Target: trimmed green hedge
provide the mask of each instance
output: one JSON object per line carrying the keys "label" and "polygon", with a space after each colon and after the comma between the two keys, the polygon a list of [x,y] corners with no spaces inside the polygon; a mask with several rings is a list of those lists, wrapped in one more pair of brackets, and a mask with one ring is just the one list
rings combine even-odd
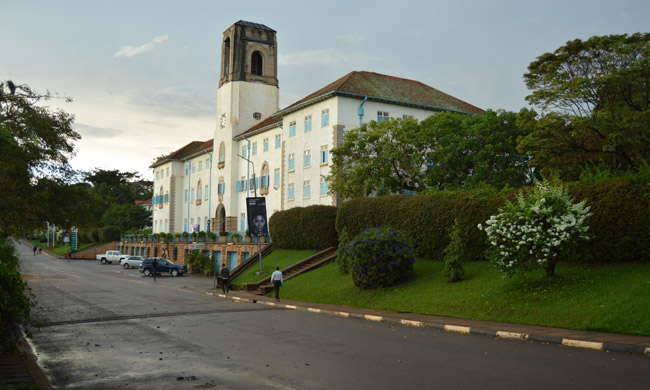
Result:
{"label": "trimmed green hedge", "polygon": [[467,192],[443,192],[430,195],[394,195],[366,198],[358,198],[346,202],[340,207],[335,226],[340,233],[346,227],[350,236],[355,236],[366,228],[386,226],[399,231],[406,235],[415,245],[417,255],[434,260],[442,260],[444,256],[443,252],[449,243],[449,235],[454,222],[454,218],[458,219],[461,237],[466,250],[465,260],[474,261],[484,260],[484,254],[486,247],[486,234],[477,228],[478,223],[483,223],[505,203],[502,196],[474,196]]}
{"label": "trimmed green hedge", "polygon": [[[339,209],[336,222],[336,231],[341,232],[345,227],[352,238],[366,228],[386,226],[400,231],[414,243],[417,255],[434,260],[442,260],[445,247],[449,244],[449,235],[456,217],[458,221],[462,241],[466,251],[463,261],[476,261],[485,260],[484,253],[487,247],[485,233],[477,229],[477,223],[483,223],[503,206],[506,198],[512,201],[519,191],[510,191],[506,196],[492,195],[479,195],[468,192],[445,192],[428,195],[394,195],[353,199],[344,203]],[[570,183],[569,188],[570,195],[577,201],[587,200],[593,215],[587,219],[593,239],[581,246],[574,261],[593,263],[642,261],[650,261],[650,190],[647,185],[632,183],[622,177],[593,183]]]}
{"label": "trimmed green hedge", "polygon": [[116,226],[109,226],[102,228],[100,231],[100,236],[101,242],[105,242],[118,241],[120,240],[120,229]]}
{"label": "trimmed green hedge", "polygon": [[587,219],[589,231],[593,238],[578,251],[576,261],[592,263],[650,261],[650,188],[646,185],[632,183],[625,178],[616,178],[592,183],[573,182],[569,188],[570,195],[577,201],[587,200],[587,205],[591,207],[592,216]]}
{"label": "trimmed green hedge", "polygon": [[269,230],[274,246],[287,249],[323,249],[337,245],[338,237],[335,227],[337,208],[333,206],[314,205],[306,207],[298,207],[274,213],[269,220]]}

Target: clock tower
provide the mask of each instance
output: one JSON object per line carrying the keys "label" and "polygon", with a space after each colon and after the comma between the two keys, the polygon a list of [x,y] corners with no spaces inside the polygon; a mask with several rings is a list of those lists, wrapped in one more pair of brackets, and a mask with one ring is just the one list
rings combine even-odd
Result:
{"label": "clock tower", "polygon": [[232,138],[279,110],[279,89],[277,75],[277,48],[276,31],[262,24],[243,21],[238,21],[226,30],[223,34],[221,49],[221,66],[219,82],[217,106],[217,123],[214,136],[214,151],[216,166],[213,164],[213,183],[220,183],[222,178],[225,185],[223,196],[217,196],[217,187],[213,186],[213,199],[220,199],[213,222],[213,231],[219,231],[225,226],[226,231],[236,231],[239,206],[235,183],[240,180],[239,172],[246,172],[247,162],[236,155],[241,153],[240,142]]}

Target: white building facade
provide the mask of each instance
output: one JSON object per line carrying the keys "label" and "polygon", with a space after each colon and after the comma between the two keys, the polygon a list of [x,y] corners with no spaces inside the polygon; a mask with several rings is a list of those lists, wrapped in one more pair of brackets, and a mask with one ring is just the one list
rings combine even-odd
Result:
{"label": "white building facade", "polygon": [[275,31],[263,25],[239,21],[224,32],[217,109],[217,123],[213,140],[191,142],[150,166],[154,171],[154,233],[172,233],[197,230],[226,231],[243,233],[247,230],[246,197],[265,196],[268,217],[279,210],[314,205],[338,205],[337,195],[330,193],[325,178],[330,174],[331,150],[341,143],[344,132],[367,122],[410,117],[422,120],[440,111],[450,111],[481,115],[481,109],[416,81],[368,72],[352,72],[282,110],[278,108],[279,92],[277,76],[277,44]]}

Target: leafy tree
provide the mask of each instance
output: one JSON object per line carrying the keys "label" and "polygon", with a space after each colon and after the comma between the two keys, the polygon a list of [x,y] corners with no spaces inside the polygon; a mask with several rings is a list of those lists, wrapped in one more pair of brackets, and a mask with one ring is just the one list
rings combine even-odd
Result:
{"label": "leafy tree", "polygon": [[482,183],[500,189],[506,187],[517,187],[527,184],[531,178],[531,172],[527,163],[531,157],[516,150],[518,138],[526,135],[527,131],[516,125],[517,114],[512,112],[488,110],[484,115],[466,115],[455,113],[440,113],[432,116],[421,122],[422,132],[421,137],[429,142],[426,158],[429,163],[426,170],[426,187],[439,189],[454,188],[472,188]]}
{"label": "leafy tree", "polygon": [[464,254],[464,248],[461,237],[459,222],[455,219],[452,229],[449,235],[450,242],[444,251],[444,256],[445,266],[443,271],[449,282],[456,282],[461,281],[465,273],[462,263],[462,259]]}
{"label": "leafy tree", "polygon": [[427,151],[422,143],[420,127],[417,121],[412,119],[392,119],[388,121],[364,123],[360,128],[353,129],[346,133],[341,146],[332,150],[333,158],[333,164],[331,174],[329,178],[331,190],[340,195],[347,198],[366,196],[376,191],[392,193],[402,193],[406,190],[413,191],[420,189],[424,182],[423,178],[426,167],[425,155]]}
{"label": "leafy tree", "polygon": [[117,226],[123,231],[133,228],[141,229],[152,224],[152,213],[144,208],[130,203],[120,204],[114,203],[105,211],[101,218],[102,224],[106,226]]}
{"label": "leafy tree", "polygon": [[2,237],[0,237],[0,298],[0,339],[0,348],[12,350],[15,348],[15,336],[18,330],[17,328],[18,324],[27,324],[30,320],[30,312],[33,305],[32,295],[26,282],[21,277],[19,270],[19,260],[15,253],[14,247]]}
{"label": "leafy tree", "polygon": [[94,200],[90,194],[82,188],[73,184],[76,173],[69,168],[68,159],[74,151],[74,142],[81,137],[72,128],[73,116],[60,110],[54,112],[48,107],[40,104],[50,97],[38,94],[26,85],[15,85],[12,81],[0,82],[0,191],[3,195],[3,200],[0,204],[0,230],[6,233],[15,233],[41,227],[46,220],[64,226],[76,225],[81,226],[89,222],[91,216],[87,212],[92,206]]}
{"label": "leafy tree", "polygon": [[546,53],[530,64],[524,77],[528,88],[534,92],[526,100],[543,110],[541,115],[529,110],[520,119],[526,119],[531,133],[520,142],[520,150],[536,155],[533,164],[545,170],[558,172],[565,178],[576,179],[581,167],[587,161],[603,161],[616,169],[628,169],[637,170],[642,161],[650,159],[650,52],[650,33],[636,33],[631,35],[596,36],[584,41],[578,39],[570,41],[552,53]]}

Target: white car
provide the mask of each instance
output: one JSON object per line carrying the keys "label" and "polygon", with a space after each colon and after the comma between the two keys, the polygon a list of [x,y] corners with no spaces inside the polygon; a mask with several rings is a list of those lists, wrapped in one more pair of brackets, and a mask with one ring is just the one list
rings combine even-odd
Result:
{"label": "white car", "polygon": [[139,256],[130,256],[120,259],[120,265],[122,265],[124,269],[133,268],[139,268],[144,258],[145,257]]}

